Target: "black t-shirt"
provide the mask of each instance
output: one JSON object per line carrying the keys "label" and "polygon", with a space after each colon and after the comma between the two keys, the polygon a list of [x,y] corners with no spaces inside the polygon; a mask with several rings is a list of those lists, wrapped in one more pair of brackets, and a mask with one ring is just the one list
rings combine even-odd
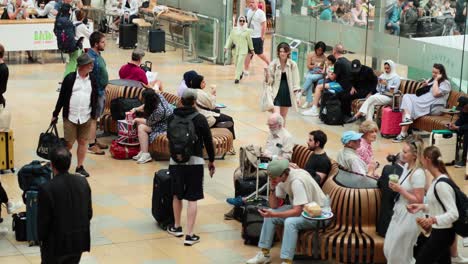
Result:
{"label": "black t-shirt", "polygon": [[344,57],[342,57],[337,59],[336,63],[334,65],[334,72],[337,76],[336,75],[336,80],[342,87],[345,91],[350,91],[351,89],[351,64],[349,60]]}
{"label": "black t-shirt", "polygon": [[318,172],[328,175],[331,169],[331,162],[329,158],[326,153],[321,154],[317,154],[313,153],[310,157],[305,166],[305,170],[311,174],[313,176]]}
{"label": "black t-shirt", "polygon": [[5,63],[1,63],[0,66],[0,104],[4,104],[4,100],[3,95],[6,91],[7,87],[7,84],[9,76],[9,71],[7,66]]}

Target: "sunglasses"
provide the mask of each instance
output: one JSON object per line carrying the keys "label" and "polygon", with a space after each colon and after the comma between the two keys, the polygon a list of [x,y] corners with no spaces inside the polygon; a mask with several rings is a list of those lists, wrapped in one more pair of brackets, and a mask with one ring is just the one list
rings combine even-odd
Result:
{"label": "sunglasses", "polygon": [[245,20],[239,20],[239,22],[245,22]]}

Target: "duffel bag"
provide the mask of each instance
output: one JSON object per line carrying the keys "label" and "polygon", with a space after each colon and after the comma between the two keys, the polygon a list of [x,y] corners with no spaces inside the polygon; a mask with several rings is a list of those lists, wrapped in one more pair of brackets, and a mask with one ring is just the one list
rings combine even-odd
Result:
{"label": "duffel bag", "polygon": [[22,167],[18,172],[18,183],[20,188],[24,191],[33,190],[37,190],[39,186],[51,180],[52,170],[50,167],[50,163],[47,163],[35,160],[30,163]]}
{"label": "duffel bag", "polygon": [[111,145],[110,148],[110,153],[113,158],[122,160],[125,159],[130,159],[138,154],[140,150],[140,146],[138,145],[134,146],[130,145],[124,145],[120,144],[115,140],[113,140]]}
{"label": "duffel bag", "polygon": [[46,131],[40,134],[38,145],[36,150],[36,154],[40,157],[49,160],[49,154],[52,149],[61,146],[66,146],[66,143],[64,139],[59,137],[58,131],[56,125],[56,123],[52,123]]}
{"label": "duffel bag", "polygon": [[132,98],[118,97],[120,98],[113,99],[111,102],[110,111],[111,109],[111,115],[113,120],[121,120],[126,118],[126,117],[125,113],[129,111],[134,108],[141,106],[142,104],[138,98]]}

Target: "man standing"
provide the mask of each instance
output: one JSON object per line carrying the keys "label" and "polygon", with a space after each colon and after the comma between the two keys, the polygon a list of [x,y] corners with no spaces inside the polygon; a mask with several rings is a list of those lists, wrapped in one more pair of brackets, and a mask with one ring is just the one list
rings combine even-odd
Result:
{"label": "man standing", "polygon": [[59,147],[52,150],[50,154],[51,165],[54,175],[51,181],[40,186],[38,194],[38,236],[41,243],[41,254],[42,264],[72,264],[79,263],[82,252],[90,251],[90,221],[92,217],[92,211],[91,190],[89,184],[85,178],[74,175],[68,173],[71,161],[71,154],[65,147]]}
{"label": "man standing", "polygon": [[86,146],[89,139],[92,123],[95,123],[97,116],[97,90],[96,81],[90,73],[93,69],[93,60],[88,54],[84,53],[77,58],[77,72],[72,72],[65,77],[62,83],[60,92],[52,118],[52,123],[57,123],[59,113],[62,109],[64,135],[68,150],[72,148],[75,141],[78,140],[77,157],[77,164],[76,173],[89,178],[89,173],[84,169],[83,164],[86,153]]}
{"label": "man standing", "polygon": [[96,112],[97,116],[96,121],[92,123],[90,135],[90,143],[88,148],[88,152],[98,155],[103,155],[104,151],[101,149],[106,149],[109,147],[107,145],[100,143],[96,140],[97,119],[101,117],[103,113],[105,105],[105,89],[109,81],[108,74],[105,61],[101,55],[101,52],[105,50],[106,42],[105,35],[98,31],[96,31],[91,34],[90,39],[90,47],[91,47],[88,51],[89,56],[94,59],[94,67],[92,73],[91,73],[95,80],[96,80],[98,96],[97,101],[97,108]]}
{"label": "man standing", "polygon": [[[255,54],[260,57],[268,66],[270,62],[267,57],[263,53],[263,47],[266,30],[266,15],[264,11],[258,8],[258,0],[249,0],[249,9],[247,13],[247,27],[253,30],[251,34],[254,50]],[[250,63],[253,57],[254,56],[248,54],[245,60],[244,68],[245,69],[243,74],[248,75],[248,71]]]}
{"label": "man standing", "polygon": [[331,169],[331,162],[329,158],[324,150],[324,147],[327,141],[327,136],[323,131],[319,130],[314,130],[309,133],[309,138],[307,142],[308,147],[313,153],[309,158],[306,164],[304,169],[315,179],[320,186],[322,186],[328,175]]}
{"label": "man standing", "polygon": [[[181,238],[184,234],[182,230],[181,223],[182,200],[188,200],[187,217],[187,230],[185,237],[184,245],[189,246],[200,242],[200,237],[194,234],[193,230],[195,223],[197,212],[197,201],[204,198],[203,189],[204,166],[203,151],[203,146],[205,147],[209,160],[208,167],[212,178],[215,171],[214,158],[214,150],[211,132],[207,120],[202,114],[198,113],[194,107],[197,97],[196,91],[192,89],[187,89],[183,94],[181,100],[183,106],[175,109],[173,115],[168,118],[168,136],[171,155],[169,166],[169,170],[172,180],[172,187],[174,195],[173,200],[173,207],[175,223],[167,229],[168,233]],[[185,162],[176,162],[180,157],[184,157],[189,160]],[[183,143],[188,134],[192,139],[183,144]],[[188,132],[181,134],[177,132],[183,130]]]}
{"label": "man standing", "polygon": [[9,70],[3,59],[5,53],[5,49],[3,45],[1,43],[0,46],[0,104],[2,104],[4,108],[6,104],[6,102],[3,94],[6,92],[7,88],[7,84],[9,76]]}
{"label": "man standing", "polygon": [[[267,170],[270,178],[271,189],[268,196],[269,204],[272,209],[260,209],[259,212],[264,218],[258,247],[262,250],[253,258],[248,260],[246,264],[262,264],[271,262],[270,255],[270,250],[273,244],[276,229],[276,225],[284,225],[283,238],[281,249],[281,255],[282,263],[291,264],[295,253],[298,234],[300,230],[317,228],[317,222],[306,219],[301,216],[304,205],[315,202],[322,207],[325,195],[318,184],[305,170],[289,168],[289,164],[288,160],[273,160],[268,166]],[[279,198],[285,199],[287,194],[291,200],[291,205],[278,206]]]}

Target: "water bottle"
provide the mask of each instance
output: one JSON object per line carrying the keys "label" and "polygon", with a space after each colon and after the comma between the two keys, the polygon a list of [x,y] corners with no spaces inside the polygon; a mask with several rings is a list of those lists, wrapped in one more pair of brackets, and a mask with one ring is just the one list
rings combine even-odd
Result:
{"label": "water bottle", "polygon": [[329,195],[327,193],[323,201],[323,203],[322,212],[325,213],[331,213],[331,200]]}

